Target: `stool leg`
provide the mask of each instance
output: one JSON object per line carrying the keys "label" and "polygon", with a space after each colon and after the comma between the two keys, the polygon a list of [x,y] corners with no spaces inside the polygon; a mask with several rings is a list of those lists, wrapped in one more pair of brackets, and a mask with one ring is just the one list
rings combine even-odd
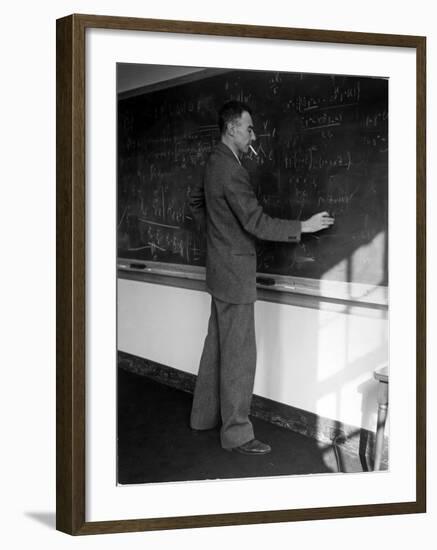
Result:
{"label": "stool leg", "polygon": [[378,409],[377,426],[376,441],[374,463],[374,470],[379,470],[381,461],[384,439],[384,434],[386,421],[388,410],[388,384],[383,382],[379,382],[378,391]]}

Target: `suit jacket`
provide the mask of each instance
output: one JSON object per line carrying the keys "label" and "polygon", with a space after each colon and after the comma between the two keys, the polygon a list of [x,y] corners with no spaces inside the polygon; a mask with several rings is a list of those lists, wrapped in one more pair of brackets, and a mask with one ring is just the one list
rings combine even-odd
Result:
{"label": "suit jacket", "polygon": [[254,193],[247,170],[243,167],[229,147],[220,142],[210,156],[206,166],[203,180],[193,187],[190,196],[190,205],[193,217],[202,231],[206,231],[207,248],[206,257],[206,282],[208,290],[213,296],[225,302],[238,304],[251,303],[256,300],[256,239],[296,243],[301,239],[301,221],[273,218],[265,214]]}

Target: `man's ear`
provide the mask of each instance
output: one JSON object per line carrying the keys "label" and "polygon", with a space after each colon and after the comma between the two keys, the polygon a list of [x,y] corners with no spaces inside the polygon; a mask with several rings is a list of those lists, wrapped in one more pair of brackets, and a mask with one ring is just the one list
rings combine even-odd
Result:
{"label": "man's ear", "polygon": [[229,122],[227,125],[227,132],[230,136],[234,136],[235,132],[235,122]]}

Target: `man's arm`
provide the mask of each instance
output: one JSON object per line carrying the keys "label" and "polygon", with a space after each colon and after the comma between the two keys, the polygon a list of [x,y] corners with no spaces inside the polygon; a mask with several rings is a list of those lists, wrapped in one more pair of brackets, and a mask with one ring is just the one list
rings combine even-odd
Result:
{"label": "man's arm", "polygon": [[225,184],[224,188],[225,192],[225,196],[232,210],[239,220],[245,230],[260,239],[266,240],[292,242],[299,242],[301,237],[301,233],[306,233],[315,232],[326,228],[330,226],[334,223],[334,219],[330,217],[327,212],[321,212],[304,221],[273,218],[264,213],[262,208],[257,199],[249,180],[249,176],[246,170],[240,168]]}
{"label": "man's arm", "polygon": [[300,241],[301,231],[301,222],[296,220],[285,220],[271,217],[264,213],[262,208],[257,199],[250,182],[248,173],[244,168],[240,168],[224,183],[224,192],[227,202],[245,230],[260,239],[264,240],[294,242]]}

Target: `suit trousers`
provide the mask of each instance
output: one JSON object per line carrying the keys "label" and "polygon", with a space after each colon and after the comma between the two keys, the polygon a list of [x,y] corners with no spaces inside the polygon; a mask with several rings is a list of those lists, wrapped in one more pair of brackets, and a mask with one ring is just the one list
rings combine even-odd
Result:
{"label": "suit trousers", "polygon": [[253,426],[248,417],[251,403],[256,365],[256,349],[254,315],[254,303],[244,304],[235,304],[227,303],[212,297],[209,324],[200,363],[194,395],[191,417],[191,427],[198,430],[210,429],[218,425],[221,418],[221,443],[223,448],[232,448],[241,445],[254,438]]}

